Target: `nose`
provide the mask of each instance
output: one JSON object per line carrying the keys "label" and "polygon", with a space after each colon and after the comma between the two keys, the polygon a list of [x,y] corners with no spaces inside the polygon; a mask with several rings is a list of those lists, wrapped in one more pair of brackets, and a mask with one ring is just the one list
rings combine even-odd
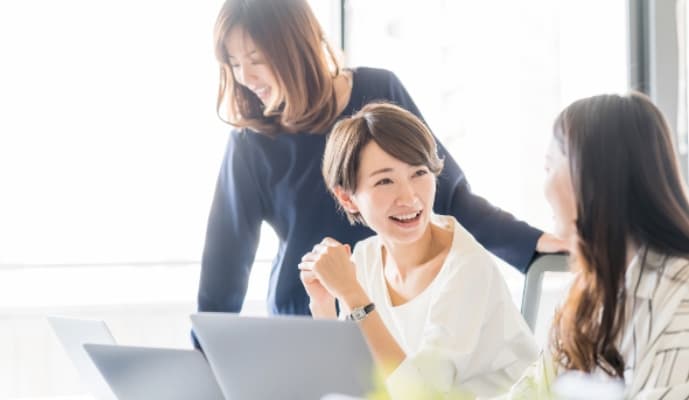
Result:
{"label": "nose", "polygon": [[413,185],[409,182],[403,182],[398,185],[399,190],[397,194],[396,201],[396,205],[400,206],[409,207],[416,207],[418,200],[418,198],[414,189]]}
{"label": "nose", "polygon": [[255,75],[253,69],[250,65],[242,65],[235,70],[235,78],[237,82],[245,86],[250,86],[255,79]]}

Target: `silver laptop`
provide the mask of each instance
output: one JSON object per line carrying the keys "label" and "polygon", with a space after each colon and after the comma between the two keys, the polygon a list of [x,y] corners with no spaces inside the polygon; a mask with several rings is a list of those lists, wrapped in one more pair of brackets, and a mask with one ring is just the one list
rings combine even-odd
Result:
{"label": "silver laptop", "polygon": [[[80,374],[82,381],[93,396],[98,400],[161,399],[190,399],[194,398],[205,399],[197,394],[208,393],[207,399],[223,399],[221,392],[206,361],[198,351],[155,348],[137,348],[132,351],[128,347],[115,346],[116,342],[104,321],[50,316],[48,321]],[[178,390],[175,398],[168,395],[168,386],[157,384],[162,374],[169,374],[164,377]],[[95,349],[91,355],[84,349],[84,344],[103,345],[110,345],[106,350]],[[117,368],[136,373],[136,377],[122,381],[122,372]],[[157,369],[152,367],[162,363],[169,364]],[[149,369],[142,369],[139,365],[147,365]]]}
{"label": "silver laptop", "polygon": [[114,345],[84,344],[84,348],[91,358],[116,395],[119,400],[153,400],[157,399],[176,400],[202,399],[207,400],[223,400],[223,395],[203,354],[197,350],[141,347]]}
{"label": "silver laptop", "polygon": [[192,325],[225,397],[229,399],[261,399],[306,400],[319,399],[330,393],[338,393],[351,396],[364,396],[373,386],[373,360],[358,326],[354,323],[330,320],[316,320],[306,317],[283,317],[263,318],[247,317],[226,313],[199,313],[191,316]]}
{"label": "silver laptop", "polygon": [[80,375],[82,383],[95,398],[101,400],[117,400],[115,396],[107,383],[82,347],[84,343],[115,344],[115,341],[104,321],[100,321],[51,316],[47,318],[55,333]]}

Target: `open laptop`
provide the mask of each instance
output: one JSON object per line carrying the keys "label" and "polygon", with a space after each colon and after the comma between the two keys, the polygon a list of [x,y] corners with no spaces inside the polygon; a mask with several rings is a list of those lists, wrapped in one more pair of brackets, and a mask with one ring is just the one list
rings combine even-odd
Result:
{"label": "open laptop", "polygon": [[[107,326],[103,321],[60,317],[48,317],[49,322],[76,367],[88,389],[97,399],[113,400],[156,399],[224,399],[207,362],[201,353],[196,350],[117,346]],[[175,397],[169,395],[169,387],[176,388]],[[160,385],[161,378],[165,379],[166,385]],[[95,345],[88,350],[84,347]],[[101,349],[99,345],[103,345],[106,349]],[[206,397],[198,397],[202,393]]]}
{"label": "open laptop", "polygon": [[88,355],[83,348],[83,343],[115,344],[115,340],[107,326],[103,321],[51,316],[47,318],[55,333],[80,375],[82,382],[95,398],[101,400],[116,400],[116,397]]}
{"label": "open laptop", "polygon": [[331,320],[316,320],[306,317],[279,317],[265,318],[247,317],[226,313],[198,313],[191,316],[192,325],[225,397],[229,399],[293,399],[304,400],[319,399],[330,393],[339,393],[351,396],[363,396],[372,389],[374,379],[372,357],[358,327],[355,323]]}
{"label": "open laptop", "polygon": [[153,399],[180,400],[198,399],[209,400],[224,400],[223,395],[203,354],[197,350],[158,348],[95,344],[84,344],[84,348],[91,358],[116,395],[119,400],[149,400]]}

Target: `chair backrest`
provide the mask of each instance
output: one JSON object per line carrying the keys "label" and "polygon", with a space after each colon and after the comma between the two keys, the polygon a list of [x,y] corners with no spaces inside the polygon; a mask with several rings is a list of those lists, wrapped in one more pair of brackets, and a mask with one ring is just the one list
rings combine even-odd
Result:
{"label": "chair backrest", "polygon": [[565,272],[569,271],[567,256],[563,254],[548,254],[540,256],[531,263],[525,278],[523,290],[521,311],[525,320],[533,332],[535,332],[541,299],[543,279],[546,272]]}

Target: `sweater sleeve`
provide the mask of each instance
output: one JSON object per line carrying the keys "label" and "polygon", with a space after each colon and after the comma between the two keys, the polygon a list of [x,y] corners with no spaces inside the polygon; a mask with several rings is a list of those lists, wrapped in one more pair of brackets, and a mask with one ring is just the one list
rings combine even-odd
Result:
{"label": "sweater sleeve", "polygon": [[[543,232],[517,219],[509,213],[491,204],[483,198],[473,193],[467,180],[462,170],[443,145],[436,137],[439,155],[444,161],[444,168],[438,179],[438,183],[434,211],[439,214],[454,216],[485,248],[525,274],[534,255],[537,241]],[[390,88],[394,102],[408,110],[423,120],[421,113],[399,79],[391,72],[391,79]]]}
{"label": "sweater sleeve", "polygon": [[209,217],[202,260],[198,299],[198,311],[240,312],[247,289],[249,276],[257,248],[264,208],[261,199],[258,183],[255,177],[255,167],[251,162],[251,150],[247,144],[246,133],[234,131],[230,136],[218,179]]}

